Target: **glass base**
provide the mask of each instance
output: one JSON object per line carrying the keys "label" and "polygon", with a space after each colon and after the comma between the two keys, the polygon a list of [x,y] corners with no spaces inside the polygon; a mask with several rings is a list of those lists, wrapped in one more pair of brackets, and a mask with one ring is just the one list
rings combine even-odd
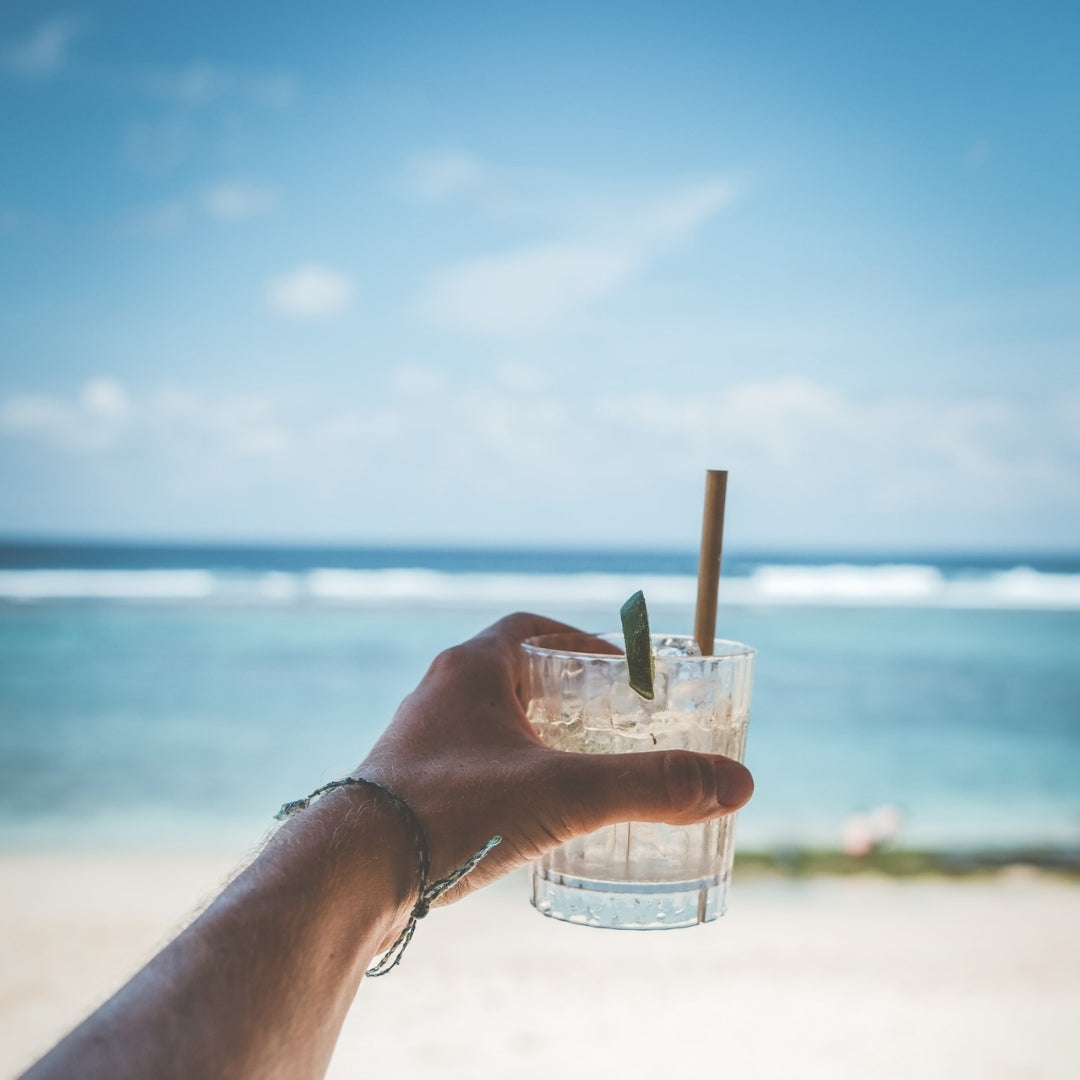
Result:
{"label": "glass base", "polygon": [[538,911],[549,917],[576,924],[610,929],[651,930],[683,928],[717,920],[725,911],[727,878],[715,877],[693,881],[650,884],[609,882],[571,877],[533,866],[531,903]]}

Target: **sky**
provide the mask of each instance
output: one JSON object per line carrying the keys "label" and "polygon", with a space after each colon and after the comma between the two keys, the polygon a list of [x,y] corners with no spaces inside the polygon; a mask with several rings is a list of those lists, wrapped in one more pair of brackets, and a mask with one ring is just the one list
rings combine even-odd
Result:
{"label": "sky", "polygon": [[461,4],[72,2],[3,0],[0,24],[0,536],[694,548],[699,534],[704,469],[729,469],[727,542],[743,548],[1073,550],[1080,545],[1080,7],[1070,3],[629,3]]}

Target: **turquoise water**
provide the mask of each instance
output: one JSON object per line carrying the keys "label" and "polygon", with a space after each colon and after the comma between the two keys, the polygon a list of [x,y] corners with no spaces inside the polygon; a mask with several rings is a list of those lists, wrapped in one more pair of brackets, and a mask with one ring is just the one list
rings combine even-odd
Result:
{"label": "turquoise water", "polygon": [[[543,612],[591,629],[612,629],[619,616],[605,598],[567,603],[565,578],[510,566],[495,599],[456,578],[449,600],[429,579],[429,594],[398,599],[339,596],[334,603],[284,589],[220,588],[199,596],[106,596],[63,595],[0,601],[0,842],[5,846],[231,846],[256,837],[279,805],[356,764],[439,649],[467,637],[514,606],[514,587]],[[902,811],[901,843],[942,848],[1006,848],[1041,845],[1080,850],[1080,612],[1067,605],[954,607],[876,598],[826,601],[731,602],[721,608],[719,634],[752,643],[760,650],[747,758],[759,786],[738,827],[743,846],[837,844],[846,817],[887,804]],[[689,630],[688,603],[653,603],[654,628]],[[619,567],[612,592],[658,569]],[[259,574],[295,574],[270,566]]]}

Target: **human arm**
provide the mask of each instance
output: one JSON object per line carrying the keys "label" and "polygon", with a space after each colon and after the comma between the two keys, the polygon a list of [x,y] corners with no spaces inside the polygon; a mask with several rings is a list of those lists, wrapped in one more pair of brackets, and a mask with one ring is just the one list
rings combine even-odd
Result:
{"label": "human arm", "polygon": [[[367,966],[405,924],[416,897],[416,855],[408,824],[383,794],[365,785],[332,791],[285,824],[255,860],[192,925],[26,1075],[33,1080],[61,1077],[318,1077],[325,1071],[342,1022]],[[563,754],[540,745],[525,717],[519,696],[520,642],[529,635],[570,629],[539,617],[518,614],[439,656],[355,774],[386,784],[410,804],[428,837],[433,879],[451,872],[496,833],[504,839],[446,899],[499,876],[570,838],[616,821],[635,819],[688,823],[731,811],[748,799],[753,785],[744,767],[727,759],[678,751],[614,756]]]}

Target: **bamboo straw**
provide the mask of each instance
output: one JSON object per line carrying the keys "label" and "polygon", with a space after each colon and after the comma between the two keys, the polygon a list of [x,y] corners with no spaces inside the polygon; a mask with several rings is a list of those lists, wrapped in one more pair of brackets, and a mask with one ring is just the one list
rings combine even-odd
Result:
{"label": "bamboo straw", "polygon": [[694,627],[694,636],[703,656],[713,655],[715,635],[727,480],[727,470],[707,470],[702,535],[698,576],[698,585]]}

